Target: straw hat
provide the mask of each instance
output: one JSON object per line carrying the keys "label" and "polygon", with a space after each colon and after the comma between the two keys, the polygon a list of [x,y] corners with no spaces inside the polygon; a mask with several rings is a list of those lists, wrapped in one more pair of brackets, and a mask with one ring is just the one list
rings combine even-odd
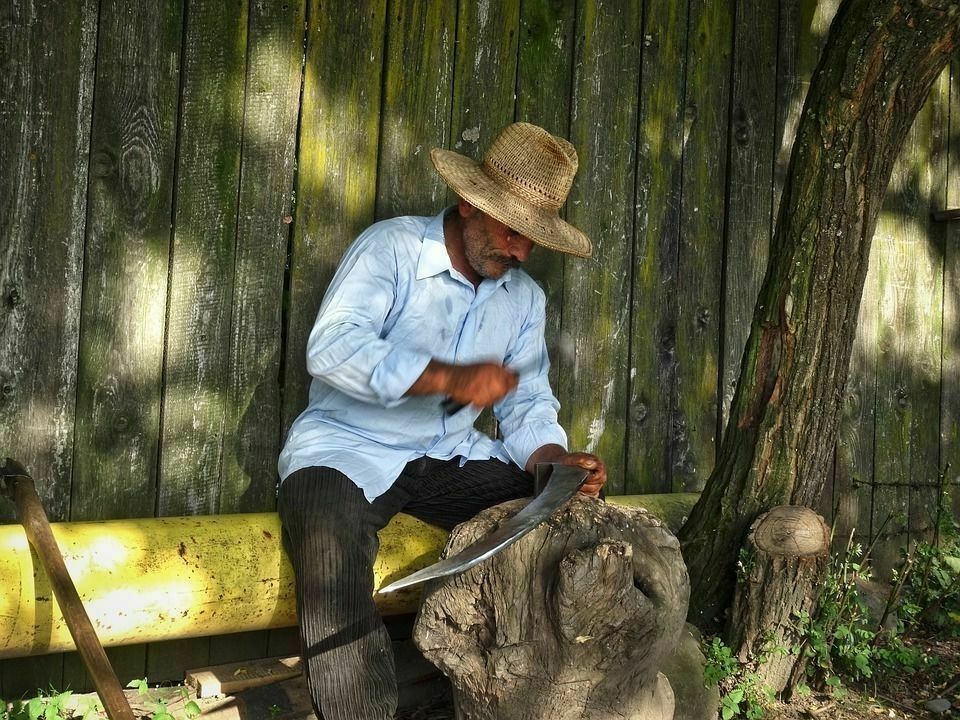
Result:
{"label": "straw hat", "polygon": [[474,206],[544,247],[585,258],[591,256],[592,246],[586,235],[560,218],[558,212],[565,201],[578,167],[576,151],[568,141],[554,136],[542,128],[528,123],[519,122],[507,126],[493,142],[481,163],[455,152],[436,148],[431,151],[431,158],[439,174],[453,191]]}

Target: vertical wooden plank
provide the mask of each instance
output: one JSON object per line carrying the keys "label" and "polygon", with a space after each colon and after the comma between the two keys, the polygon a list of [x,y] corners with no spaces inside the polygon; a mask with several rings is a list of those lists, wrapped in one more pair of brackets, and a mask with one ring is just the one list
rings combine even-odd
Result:
{"label": "vertical wooden plank", "polygon": [[495,3],[488,0],[460,0],[458,11],[457,34],[450,148],[479,160],[485,150],[503,127],[513,121],[519,32],[519,0],[504,0]]}
{"label": "vertical wooden plank", "polygon": [[[575,3],[561,0],[525,0],[521,6],[519,50],[517,76],[516,119],[536,124],[561,137],[569,137],[570,101],[574,37]],[[560,365],[574,360],[566,350],[572,343],[563,341],[561,334],[564,254],[536,247],[524,269],[544,288],[548,310],[545,333],[551,364],[550,378],[552,386],[556,391]]]}
{"label": "vertical wooden plank", "polygon": [[721,397],[722,427],[726,424],[759,291],[767,265],[771,232],[771,191],[774,154],[778,15],[765,0],[739,0],[736,5],[730,138],[727,230],[723,296],[724,324]]}
{"label": "vertical wooden plank", "polygon": [[218,512],[255,512],[275,509],[276,466],[280,437],[280,390],[278,381],[281,352],[281,319],[284,276],[292,210],[297,125],[300,99],[305,0],[276,3],[258,0],[250,5],[250,37],[247,51],[242,163],[240,177],[231,327],[230,384]]}
{"label": "vertical wooden plank", "polygon": [[400,215],[430,215],[438,213],[447,197],[446,186],[436,172],[430,159],[430,150],[435,147],[445,147],[450,133],[451,90],[456,24],[456,4],[440,0],[415,0],[411,2],[393,2],[389,9],[379,164],[378,168],[376,214],[378,219]]}
{"label": "vertical wooden plank", "polygon": [[929,214],[931,206],[932,183],[930,142],[936,97],[932,96],[917,116],[893,172],[873,242],[880,245],[878,269],[880,289],[875,478],[873,523],[875,528],[890,516],[874,552],[874,564],[879,574],[886,576],[899,559],[899,549],[905,545],[911,526],[921,522],[922,512],[911,513],[911,496],[919,492],[910,485],[936,481],[938,441],[930,430],[939,423],[940,327],[942,312],[942,254],[931,234]]}
{"label": "vertical wooden plank", "polygon": [[700,491],[715,464],[719,415],[718,397],[723,250],[730,80],[734,11],[732,1],[692,0],[690,6],[684,117],[683,174],[680,221],[677,293],[677,366],[676,419],[682,430],[673,450],[671,490],[675,491]]}
{"label": "vertical wooden plank", "polygon": [[[269,511],[276,507],[276,467],[281,431],[280,367],[284,276],[292,211],[297,124],[299,109],[306,0],[278,3],[259,0],[250,4],[237,232],[228,397],[218,511],[222,513]],[[210,663],[217,664],[264,656],[268,650],[268,631],[213,637],[210,641]]]}
{"label": "vertical wooden plank", "polygon": [[[89,1],[67,3],[27,1],[4,5],[0,27],[0,45],[3,49],[0,76],[0,352],[0,446],[3,454],[19,459],[33,474],[46,511],[53,521],[68,517],[73,453],[83,254],[89,150],[89,133],[94,81],[98,3]],[[62,680],[62,655],[0,663],[3,693],[10,698]],[[0,518],[10,521],[14,516],[12,504],[0,500]]]}
{"label": "vertical wooden plank", "polygon": [[385,0],[362,4],[347,4],[332,12],[317,0],[308,5],[308,32],[302,105],[293,252],[290,269],[289,308],[286,339],[283,404],[284,432],[306,405],[309,380],[305,367],[306,341],[325,290],[347,245],[374,220],[377,158],[385,18]]}
{"label": "vertical wooden plank", "polygon": [[624,491],[631,493],[667,492],[671,489],[674,455],[682,466],[687,448],[685,418],[674,414],[677,388],[677,299],[684,122],[684,90],[687,54],[687,2],[672,0],[647,0],[645,14],[641,73],[636,190],[635,244],[633,249],[629,365],[630,398],[626,466],[628,482]]}
{"label": "vertical wooden plank", "polygon": [[[945,479],[950,485],[954,516],[960,520],[960,223],[947,223],[945,230],[943,332],[943,350],[941,380],[941,406],[940,431],[941,467],[950,465]],[[952,79],[950,93],[949,130],[949,159],[945,198],[945,208],[960,208],[960,89],[957,84],[960,73],[960,61],[954,60],[951,64]]]}
{"label": "vertical wooden plank", "polygon": [[641,53],[641,5],[607,0],[587,0],[578,6],[570,139],[579,153],[580,171],[568,204],[568,218],[594,241],[594,256],[588,260],[570,258],[565,264],[563,316],[563,330],[571,335],[575,361],[561,366],[559,390],[562,421],[569,434],[571,447],[596,453],[605,460],[610,478],[609,492],[616,495],[627,491],[625,476],[630,318],[630,280],[627,265],[633,243],[638,81]]}
{"label": "vertical wooden plank", "polygon": [[[79,368],[71,520],[147,517],[154,514],[162,370],[179,79],[179,57],[182,32],[182,2],[174,0],[161,4],[133,5],[108,1],[101,3],[96,88],[93,118]],[[145,645],[107,651],[112,663],[134,677],[145,673]],[[63,684],[72,688],[90,687],[85,668],[77,653],[65,655]]]}
{"label": "vertical wooden plank", "polygon": [[[182,68],[178,161],[176,168],[174,238],[171,261],[157,510],[160,516],[216,512],[219,501],[228,396],[230,387],[231,311],[234,295],[235,247],[248,18],[246,0],[191,3],[187,9]],[[197,639],[152,645],[148,651],[147,676],[153,681],[180,679],[185,668],[208,663],[208,640]]]}
{"label": "vertical wooden plank", "polygon": [[163,5],[138,6],[106,1],[102,3],[98,51],[97,94],[93,120],[83,308],[79,366],[82,381],[78,390],[75,459],[71,520],[153,516],[154,510],[167,284],[182,19],[181,2],[174,0]]}
{"label": "vertical wooden plank", "polygon": [[[503,0],[494,3],[489,0],[460,0],[458,7],[457,32],[451,126],[452,131],[448,147],[478,160],[502,128],[513,121],[514,113],[519,36],[519,0]],[[492,411],[488,409],[477,420],[475,426],[493,437],[498,433]],[[448,202],[455,202],[456,197],[452,191],[447,191]]]}
{"label": "vertical wooden plank", "polygon": [[930,429],[940,422],[941,411],[943,343],[947,328],[943,323],[946,247],[946,225],[932,221],[931,213],[944,207],[947,184],[947,152],[949,133],[950,71],[947,67],[934,84],[927,102],[931,115],[928,135],[921,140],[927,150],[928,156],[926,164],[929,186],[925,194],[926,206],[919,218],[926,246],[921,278],[922,286],[916,298],[924,325],[921,335],[922,346],[917,348],[919,359],[914,371],[917,376],[918,418],[912,430],[915,443],[921,447],[922,459],[918,469],[914,466],[909,505],[909,529],[911,542],[932,540],[938,511],[939,495],[937,484],[942,464],[939,435],[935,439]]}

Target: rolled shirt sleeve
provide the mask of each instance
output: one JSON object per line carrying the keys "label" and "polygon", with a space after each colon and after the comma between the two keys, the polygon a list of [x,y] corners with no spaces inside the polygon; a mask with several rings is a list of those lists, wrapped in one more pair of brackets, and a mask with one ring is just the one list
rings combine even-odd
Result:
{"label": "rolled shirt sleeve", "polygon": [[376,242],[377,234],[371,233],[360,237],[347,253],[329,287],[308,340],[307,349],[307,369],[311,375],[359,401],[391,407],[406,401],[404,394],[420,376],[432,358],[430,354],[407,348],[397,347],[382,337],[390,311],[396,301],[397,283],[397,263],[393,253]]}

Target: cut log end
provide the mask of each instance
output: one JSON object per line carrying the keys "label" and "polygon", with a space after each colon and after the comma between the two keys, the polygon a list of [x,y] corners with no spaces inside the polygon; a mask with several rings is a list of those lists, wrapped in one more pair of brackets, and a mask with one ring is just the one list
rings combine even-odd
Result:
{"label": "cut log end", "polygon": [[758,549],[770,555],[788,557],[814,557],[823,556],[829,553],[829,530],[823,518],[808,507],[796,506],[777,506],[759,517],[751,529],[751,539]]}

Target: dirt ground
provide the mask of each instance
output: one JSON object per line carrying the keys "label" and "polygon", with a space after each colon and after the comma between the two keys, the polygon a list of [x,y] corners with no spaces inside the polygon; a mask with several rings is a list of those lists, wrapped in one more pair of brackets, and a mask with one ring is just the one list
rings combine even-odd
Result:
{"label": "dirt ground", "polygon": [[[960,639],[944,640],[913,639],[911,642],[936,661],[930,668],[915,674],[880,679],[857,687],[847,686],[837,694],[814,693],[804,698],[795,698],[789,703],[781,703],[771,708],[765,717],[781,720],[842,720],[892,718],[912,719],[940,717],[949,718],[960,718]],[[939,716],[923,708],[926,701],[943,696],[953,702],[952,709]]]}

